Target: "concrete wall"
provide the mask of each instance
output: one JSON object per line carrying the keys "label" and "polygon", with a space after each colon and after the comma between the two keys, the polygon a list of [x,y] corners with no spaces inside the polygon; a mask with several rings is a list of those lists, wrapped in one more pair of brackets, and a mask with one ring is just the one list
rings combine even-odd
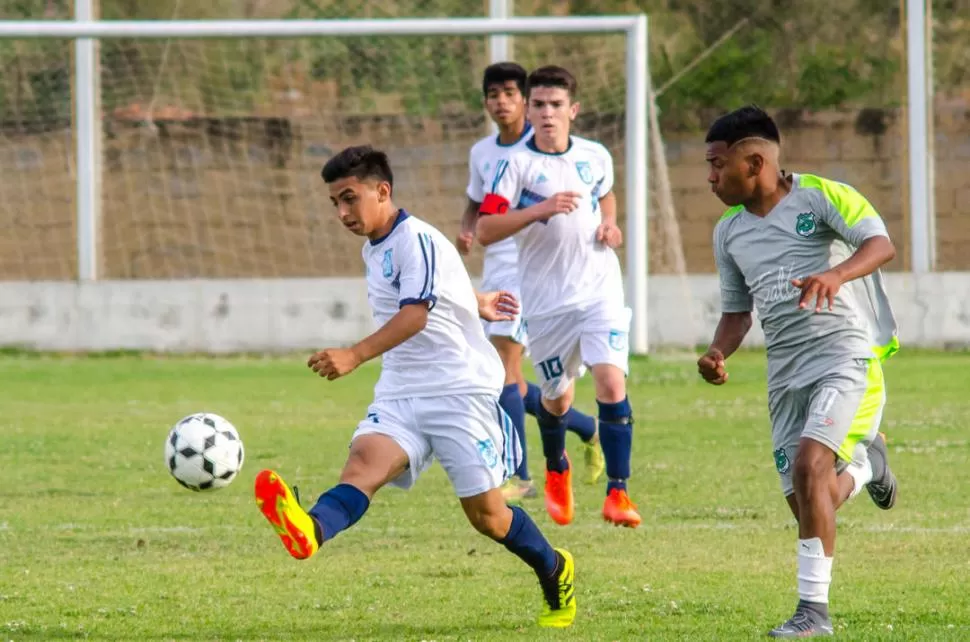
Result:
{"label": "concrete wall", "polygon": [[[372,327],[362,278],[334,278],[330,279],[152,281],[113,281],[82,285],[68,282],[0,282],[0,346],[60,351],[132,349],[165,352],[281,352],[347,344],[365,335]],[[970,273],[938,273],[916,278],[907,274],[886,275],[900,327],[903,345],[948,348],[970,346]],[[709,341],[719,315],[717,280],[715,275],[696,275],[687,277],[657,276],[650,281],[650,349],[703,345]],[[748,346],[763,343],[763,336],[757,324],[747,340]]]}

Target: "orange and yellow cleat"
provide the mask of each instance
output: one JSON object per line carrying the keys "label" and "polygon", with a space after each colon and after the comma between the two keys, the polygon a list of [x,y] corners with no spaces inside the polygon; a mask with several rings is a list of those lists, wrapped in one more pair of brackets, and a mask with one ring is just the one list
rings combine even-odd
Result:
{"label": "orange and yellow cleat", "polygon": [[314,520],[300,505],[290,489],[276,472],[269,470],[262,470],[256,477],[254,489],[257,506],[276,531],[288,552],[296,559],[308,559],[320,548],[315,535]]}
{"label": "orange and yellow cleat", "polygon": [[[547,511],[553,520],[560,525],[567,525],[572,522],[574,515],[574,500],[571,482],[571,465],[564,472],[546,471],[545,494],[545,503]],[[569,464],[569,458],[564,452],[563,456]]]}
{"label": "orange and yellow cleat", "polygon": [[637,528],[641,523],[642,519],[636,509],[636,505],[631,501],[626,491],[618,488],[612,488],[606,498],[603,507],[602,513],[604,520],[612,523],[617,526],[623,526],[631,528]]}

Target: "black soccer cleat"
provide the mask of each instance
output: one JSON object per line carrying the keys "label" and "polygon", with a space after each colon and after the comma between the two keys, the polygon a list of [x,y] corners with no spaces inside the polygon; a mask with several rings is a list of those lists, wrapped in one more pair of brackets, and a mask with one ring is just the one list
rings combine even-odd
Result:
{"label": "black soccer cleat", "polygon": [[826,605],[816,605],[800,600],[794,614],[788,621],[772,630],[768,633],[769,637],[786,639],[827,636],[834,636],[834,630],[827,613]]}
{"label": "black soccer cleat", "polygon": [[873,471],[873,478],[865,487],[875,505],[881,509],[886,510],[893,508],[897,500],[898,483],[889,466],[888,457],[888,451],[884,434],[880,432],[870,445],[867,451]]}

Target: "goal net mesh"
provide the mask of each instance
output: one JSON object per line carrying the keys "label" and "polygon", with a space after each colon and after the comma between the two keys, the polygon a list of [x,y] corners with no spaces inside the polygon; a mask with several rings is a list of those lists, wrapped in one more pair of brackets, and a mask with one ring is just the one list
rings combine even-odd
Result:
{"label": "goal net mesh", "polygon": [[[395,174],[395,201],[454,237],[464,205],[468,147],[491,130],[482,108],[480,78],[489,61],[487,37],[372,37],[280,39],[106,39],[99,44],[103,175],[100,263],[104,279],[130,279],[323,277],[360,274],[360,242],[339,225],[319,173],[322,163],[346,145],[369,143],[388,151]],[[0,62],[7,71],[0,80],[0,166],[10,179],[0,182],[0,225],[9,230],[0,243],[0,279],[66,279],[76,277],[72,43],[65,41],[13,40],[0,43]],[[627,88],[624,35],[540,35],[514,37],[514,59],[528,69],[551,62],[571,69],[578,78],[581,110],[576,133],[602,141],[614,156],[621,223],[625,217],[624,117]],[[480,271],[481,248],[467,262],[473,275]]]}

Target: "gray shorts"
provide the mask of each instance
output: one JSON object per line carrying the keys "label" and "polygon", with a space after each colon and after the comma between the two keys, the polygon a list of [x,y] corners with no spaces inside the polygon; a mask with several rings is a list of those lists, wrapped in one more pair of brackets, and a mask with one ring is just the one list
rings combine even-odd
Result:
{"label": "gray shorts", "polygon": [[836,368],[809,386],[800,388],[783,388],[769,391],[768,398],[770,416],[772,424],[772,442],[774,461],[779,474],[783,493],[787,496],[793,494],[792,471],[800,439],[809,438],[828,446],[838,457],[837,469],[842,469],[849,461],[866,457],[866,449],[878,433],[886,396],[883,375],[879,359],[856,359]]}

